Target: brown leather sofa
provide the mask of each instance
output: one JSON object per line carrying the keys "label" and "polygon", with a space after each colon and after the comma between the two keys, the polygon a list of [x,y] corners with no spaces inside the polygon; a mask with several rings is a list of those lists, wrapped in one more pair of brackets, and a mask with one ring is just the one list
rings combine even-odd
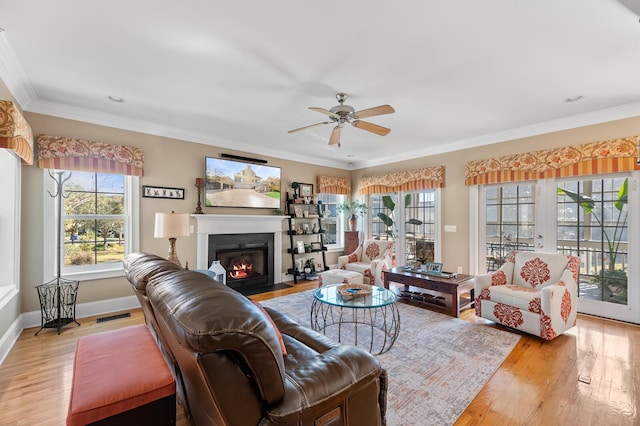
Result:
{"label": "brown leather sofa", "polygon": [[[359,348],[334,342],[324,336],[297,324],[285,315],[266,307],[262,310],[246,297],[201,273],[185,270],[155,255],[136,253],[127,256],[124,261],[126,275],[142,305],[147,323],[173,368],[178,388],[178,395],[183,401],[193,423],[197,425],[298,425],[330,426],[341,425],[385,425],[387,373],[374,356]],[[284,356],[279,337],[279,332],[286,351]]]}

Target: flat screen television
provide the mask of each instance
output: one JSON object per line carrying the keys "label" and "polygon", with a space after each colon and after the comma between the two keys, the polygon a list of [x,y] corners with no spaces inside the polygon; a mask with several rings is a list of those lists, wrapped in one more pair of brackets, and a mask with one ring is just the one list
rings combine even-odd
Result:
{"label": "flat screen television", "polygon": [[268,208],[273,209],[280,208],[281,174],[281,168],[266,165],[211,157],[205,157],[205,207],[212,207]]}

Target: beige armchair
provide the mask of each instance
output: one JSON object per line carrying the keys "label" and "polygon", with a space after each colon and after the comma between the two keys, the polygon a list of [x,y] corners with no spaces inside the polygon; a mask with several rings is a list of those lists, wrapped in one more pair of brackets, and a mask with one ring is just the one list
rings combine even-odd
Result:
{"label": "beige armchair", "polygon": [[505,263],[496,271],[490,274],[476,276],[474,288],[475,292],[475,307],[476,315],[496,322],[540,337],[546,340],[551,340],[574,326],[576,322],[577,308],[577,283],[580,264],[580,258],[563,254],[532,252],[517,252],[513,251],[506,259]]}
{"label": "beige armchair", "polygon": [[338,268],[345,270],[358,272],[363,275],[363,284],[383,286],[383,280],[382,271],[392,268],[394,243],[393,241],[375,240],[365,240],[353,253],[338,257]]}

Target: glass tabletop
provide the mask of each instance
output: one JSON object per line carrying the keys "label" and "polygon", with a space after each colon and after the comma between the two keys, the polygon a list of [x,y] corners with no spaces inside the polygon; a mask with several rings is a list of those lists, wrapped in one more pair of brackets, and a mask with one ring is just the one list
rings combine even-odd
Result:
{"label": "glass tabletop", "polygon": [[338,291],[338,287],[343,284],[334,284],[321,287],[314,291],[314,298],[319,302],[340,307],[361,308],[373,308],[386,306],[396,302],[396,296],[393,291],[380,287],[372,286],[372,292],[364,296],[360,296],[355,293],[349,298],[344,298]]}

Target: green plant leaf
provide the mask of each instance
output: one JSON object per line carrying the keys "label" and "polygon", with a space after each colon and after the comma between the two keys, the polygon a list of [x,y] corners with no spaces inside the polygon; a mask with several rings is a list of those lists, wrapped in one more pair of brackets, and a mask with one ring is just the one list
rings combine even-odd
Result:
{"label": "green plant leaf", "polygon": [[628,200],[628,178],[626,178],[619,190],[616,202],[614,204],[616,208],[620,211],[623,209],[625,204],[627,204]]}
{"label": "green plant leaf", "polygon": [[391,196],[386,195],[382,197],[382,199],[384,207],[393,212],[395,208],[395,204]]}
{"label": "green plant leaf", "polygon": [[406,223],[412,225],[421,225],[424,223],[420,220],[416,219],[411,219],[406,222]]}
{"label": "green plant leaf", "polygon": [[405,208],[409,206],[411,203],[411,198],[412,200],[411,194],[406,194],[405,197]]}
{"label": "green plant leaf", "polygon": [[595,201],[590,197],[582,195],[577,194],[573,192],[562,188],[558,188],[558,193],[567,195],[571,200],[577,203],[584,209],[585,213],[590,214],[596,206]]}
{"label": "green plant leaf", "polygon": [[390,227],[393,225],[393,221],[390,217],[383,213],[378,213],[377,215],[380,220],[388,227]]}

